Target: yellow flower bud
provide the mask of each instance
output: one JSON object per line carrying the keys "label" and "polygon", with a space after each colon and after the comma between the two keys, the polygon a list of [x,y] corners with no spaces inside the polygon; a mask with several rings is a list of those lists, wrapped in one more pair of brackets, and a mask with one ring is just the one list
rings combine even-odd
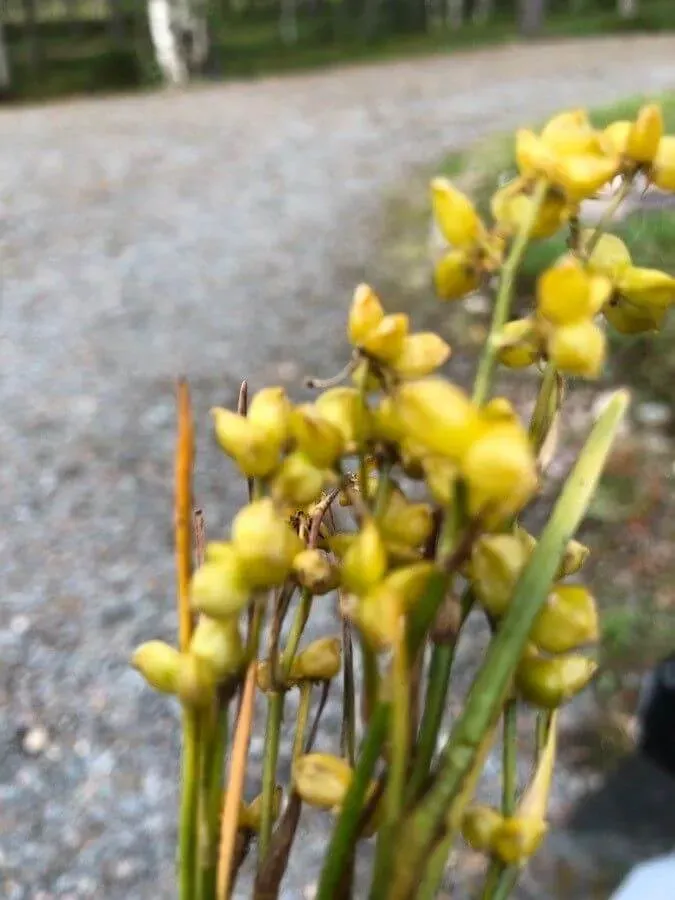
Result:
{"label": "yellow flower bud", "polygon": [[189,649],[189,653],[203,663],[209,666],[217,680],[221,681],[234,674],[240,669],[244,660],[244,653],[237,619],[233,618],[223,621],[219,621],[205,616],[201,616],[192,636]]}
{"label": "yellow flower bud", "polygon": [[242,509],[235,517],[232,528],[232,542],[248,583],[252,587],[261,589],[281,584],[291,570],[294,557],[304,548],[302,542],[285,519],[275,508],[271,499],[266,498],[250,504]]}
{"label": "yellow flower bud", "polygon": [[298,449],[319,468],[332,468],[343,453],[345,441],[342,430],[320,414],[319,410],[314,405],[306,404],[296,408],[291,414],[290,427],[291,433]]}
{"label": "yellow flower bud", "polygon": [[302,451],[294,451],[283,460],[272,482],[272,495],[276,501],[299,507],[303,507],[319,498],[326,482],[326,471],[316,467],[308,457]]}
{"label": "yellow flower bud", "polygon": [[663,134],[663,119],[660,106],[656,104],[646,104],[639,110],[636,120],[632,125],[628,134],[625,151],[627,156],[634,161],[641,164],[649,164],[654,160]]}
{"label": "yellow flower bud", "polygon": [[456,463],[444,457],[436,455],[423,456],[422,465],[428,490],[435,501],[442,506],[449,506],[454,501],[456,483],[459,476],[459,471]]}
{"label": "yellow flower bud", "polygon": [[439,177],[432,180],[431,185],[432,204],[434,216],[443,235],[450,244],[459,248],[465,248],[477,243],[484,235],[484,227],[471,201],[463,193],[456,189],[448,179]]}
{"label": "yellow flower bud", "polygon": [[409,327],[409,320],[406,314],[392,314],[384,317],[376,328],[371,331],[365,336],[360,345],[363,350],[372,357],[386,363],[391,363],[401,354]]}
{"label": "yellow flower bud", "polygon": [[381,532],[385,542],[389,540],[413,547],[422,545],[427,539],[433,526],[433,515],[430,505],[423,503],[410,503],[399,489],[395,489],[391,491],[384,511],[378,520]]}
{"label": "yellow flower bud", "polygon": [[391,597],[395,597],[403,613],[412,611],[426,591],[429,581],[435,571],[434,563],[427,561],[421,561],[397,569],[387,575],[382,583],[382,587],[391,593]]}
{"label": "yellow flower bud", "polygon": [[381,652],[390,648],[397,638],[400,618],[403,614],[400,597],[389,590],[384,584],[380,583],[372,588],[369,592],[360,597],[349,595],[345,600],[345,613],[353,620],[362,636],[370,647],[376,652]]}
{"label": "yellow flower bud", "polygon": [[361,447],[368,436],[368,424],[367,413],[357,390],[349,387],[336,387],[326,391],[317,398],[315,405],[320,415],[338,429],[344,441],[344,450],[350,453]]}
{"label": "yellow flower bud", "polygon": [[222,408],[215,408],[211,410],[214,420],[216,437],[221,448],[232,457],[244,474],[249,477],[266,477],[275,470],[279,462],[281,446],[266,430],[238,414]]}
{"label": "yellow flower bud", "polygon": [[174,648],[161,641],[154,640],[141,644],[134,652],[132,659],[132,664],[155,690],[168,694],[173,694],[177,693],[178,675],[180,664],[180,653]]}
{"label": "yellow flower bud", "polygon": [[350,544],[344,556],[341,575],[342,586],[348,591],[357,595],[363,595],[373,586],[381,581],[385,574],[387,566],[387,554],[384,542],[377,526],[373,521],[368,521]]}
{"label": "yellow flower bud", "polygon": [[479,417],[476,409],[461,389],[438,377],[403,383],[397,390],[394,400],[397,415],[406,435],[433,453],[458,461],[462,459],[479,430]]}
{"label": "yellow flower bud", "polygon": [[[526,179],[517,179],[494,192],[491,201],[491,209],[495,220],[501,230],[509,234],[520,232],[531,219],[533,198],[530,192],[530,185]],[[557,190],[551,190],[547,194],[538,211],[533,225],[529,233],[530,239],[542,239],[554,235],[566,223],[574,209],[568,202],[563,194]]]}
{"label": "yellow flower bud", "polygon": [[484,421],[492,423],[511,423],[517,426],[520,424],[518,416],[511,402],[506,397],[497,397],[490,400],[482,409],[482,414]]}
{"label": "yellow flower bud", "polygon": [[328,681],[335,677],[339,674],[341,666],[341,642],[338,637],[316,639],[297,655],[291,667],[290,676],[293,681],[309,680],[316,681]]}
{"label": "yellow flower bud", "polygon": [[539,313],[555,325],[566,325],[595,316],[610,297],[612,286],[608,278],[600,275],[590,276],[575,259],[567,258],[564,263],[547,270],[540,276],[537,286],[537,301]]}
{"label": "yellow flower bud", "polygon": [[264,693],[269,693],[272,689],[272,674],[270,668],[269,660],[258,660],[256,667],[256,683],[259,690]]}
{"label": "yellow flower bud", "polygon": [[616,286],[622,297],[635,306],[660,309],[667,308],[675,302],[675,278],[663,272],[656,270],[629,266],[622,271],[616,281]]}
{"label": "yellow flower bud", "polygon": [[533,320],[525,318],[506,323],[498,339],[499,350],[498,355],[500,362],[510,368],[524,368],[536,363],[540,356],[540,352]]}
{"label": "yellow flower bud", "polygon": [[433,372],[447,361],[451,352],[450,346],[438,335],[432,332],[424,332],[409,336],[405,338],[401,352],[393,362],[393,369],[400,378],[409,379],[425,377]]}
{"label": "yellow flower bud", "polygon": [[603,132],[601,139],[603,144],[603,148],[607,153],[618,156],[625,155],[629,136],[633,125],[630,121],[624,120],[612,122]]}
{"label": "yellow flower bud", "polygon": [[[258,794],[250,804],[241,804],[239,815],[239,828],[256,833],[259,832],[262,818],[262,794]],[[272,820],[276,821],[280,814],[283,795],[283,791],[280,785],[275,785],[272,802]]]}
{"label": "yellow flower bud", "polygon": [[293,787],[302,800],[312,806],[328,810],[341,806],[354,774],[346,760],[324,753],[311,753],[299,757],[294,764],[292,775]]}
{"label": "yellow flower bud", "polygon": [[190,653],[181,653],[177,681],[177,692],[182,701],[190,707],[201,708],[211,705],[215,696],[216,676],[210,665],[205,663]]}
{"label": "yellow flower bud", "polygon": [[557,584],[552,588],[546,603],[539,613],[530,634],[530,640],[542,651],[553,654],[566,653],[598,640],[599,634],[598,614],[594,599],[588,590],[582,586],[570,584]]}
{"label": "yellow flower bud", "polygon": [[495,809],[485,806],[477,805],[471,807],[465,812],[462,822],[462,836],[469,846],[477,852],[484,852],[491,850],[495,833],[503,822],[503,818]]}
{"label": "yellow flower bud", "polygon": [[384,317],[384,311],[380,301],[374,291],[367,284],[361,284],[355,290],[349,314],[348,325],[348,334],[350,343],[355,346],[361,346],[368,335],[379,326]]}
{"label": "yellow flower bud", "polygon": [[564,157],[560,160],[556,183],[561,186],[571,201],[576,202],[592,197],[602,187],[615,177],[619,169],[619,162],[618,158],[601,155],[584,154]]}
{"label": "yellow flower bud", "polygon": [[563,112],[551,118],[541,132],[541,139],[549,148],[562,155],[590,153],[594,154],[602,151],[600,137],[593,128],[585,110],[578,109]]}
{"label": "yellow flower bud", "polygon": [[494,854],[506,865],[520,865],[530,858],[539,848],[548,829],[546,822],[534,817],[515,817],[507,817],[495,831],[492,837],[491,848]]}
{"label": "yellow flower bud", "polygon": [[[622,240],[615,235],[604,233],[599,239],[587,261],[588,270],[595,274],[605,275],[612,280],[616,279],[621,272],[631,265],[631,257],[628,249]],[[581,235],[581,247],[586,247],[594,233],[593,229],[585,229]]]}
{"label": "yellow flower bud", "polygon": [[447,300],[454,300],[459,299],[477,290],[481,282],[481,273],[477,267],[464,250],[453,250],[446,254],[436,263],[434,272],[436,290],[440,299]]}
{"label": "yellow flower bud", "polygon": [[652,179],[655,185],[661,189],[667,191],[675,191],[675,136],[664,136],[661,140],[654,160],[654,164],[652,168]]}
{"label": "yellow flower bud", "polygon": [[471,514],[477,514],[483,511],[501,518],[516,512],[527,502],[535,491],[538,483],[535,457],[527,434],[520,424],[506,422],[492,424],[470,446],[462,463],[462,471],[469,488],[469,509]]}
{"label": "yellow flower bud", "polygon": [[384,395],[380,401],[379,405],[371,411],[372,421],[372,435],[375,439],[391,443],[400,443],[403,437],[403,429],[397,414],[395,404],[393,400],[389,395]]}
{"label": "yellow flower bud", "polygon": [[266,435],[267,439],[279,446],[283,445],[288,438],[291,410],[291,405],[284,388],[277,386],[263,388],[253,397],[248,410],[247,419],[250,423],[257,427]]}
{"label": "yellow flower bud", "polygon": [[607,306],[603,311],[607,321],[621,334],[635,334],[660,330],[667,313],[667,308],[640,308],[624,302],[620,301]]}
{"label": "yellow flower bud", "polygon": [[208,561],[194,572],[191,583],[190,597],[193,608],[213,618],[225,619],[237,615],[248,604],[251,594],[250,587],[234,547],[230,544],[223,544],[216,558],[213,562],[213,549],[207,557]]}
{"label": "yellow flower bud", "polygon": [[601,373],[605,357],[606,338],[602,329],[590,320],[583,320],[572,324],[558,327],[553,332],[548,341],[549,358],[561,373],[593,379],[597,378]]}
{"label": "yellow flower bud", "polygon": [[365,358],[358,362],[351,375],[351,381],[356,388],[363,391],[368,394],[375,393],[380,390],[382,384],[381,380],[373,370],[371,362]]}
{"label": "yellow flower bud", "polygon": [[547,658],[528,652],[520,662],[516,672],[516,685],[523,698],[534,706],[550,709],[554,709],[566,702],[586,687],[597,670],[597,663],[583,656],[575,655]]}
{"label": "yellow flower bud", "polygon": [[518,536],[511,534],[492,534],[482,536],[474,545],[471,558],[471,578],[474,591],[480,603],[493,618],[500,618],[507,611],[516,584],[525,565],[529,559],[531,551],[526,548],[525,544]]}
{"label": "yellow flower bud", "polygon": [[293,571],[300,585],[310,590],[312,594],[322,595],[336,589],[339,584],[339,569],[328,557],[324,552],[318,549],[306,549],[299,553],[293,560]]}
{"label": "yellow flower bud", "polygon": [[556,578],[561,579],[579,572],[590,554],[589,548],[577,540],[571,540],[567,546]]}
{"label": "yellow flower bud", "polygon": [[356,533],[337,533],[328,537],[327,543],[330,550],[337,558],[343,560],[349,549],[355,542],[358,536]]}
{"label": "yellow flower bud", "polygon": [[515,136],[516,149],[516,161],[520,172],[524,175],[542,175],[555,182],[558,168],[558,159],[553,149],[531,130],[525,129],[518,129]]}

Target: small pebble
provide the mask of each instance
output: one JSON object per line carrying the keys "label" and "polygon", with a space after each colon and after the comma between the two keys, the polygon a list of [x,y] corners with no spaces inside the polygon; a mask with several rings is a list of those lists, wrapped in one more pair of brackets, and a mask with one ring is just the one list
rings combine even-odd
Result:
{"label": "small pebble", "polygon": [[46,728],[42,726],[35,726],[28,731],[23,739],[22,746],[23,750],[27,755],[35,757],[41,755],[47,748],[49,744],[49,734]]}

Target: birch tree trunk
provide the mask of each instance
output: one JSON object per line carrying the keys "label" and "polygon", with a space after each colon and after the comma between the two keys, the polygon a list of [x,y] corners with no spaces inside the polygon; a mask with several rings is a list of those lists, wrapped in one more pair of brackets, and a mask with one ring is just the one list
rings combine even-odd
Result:
{"label": "birch tree trunk", "polygon": [[3,23],[0,21],[0,95],[9,89],[11,80],[7,47]]}
{"label": "birch tree trunk", "polygon": [[635,18],[637,16],[639,9],[639,0],[618,0],[617,5],[617,11],[621,19],[628,20]]}
{"label": "birch tree trunk", "polygon": [[446,0],[446,23],[448,27],[453,30],[458,30],[464,25],[464,0]]}
{"label": "birch tree trunk", "polygon": [[534,36],[541,32],[544,23],[546,8],[546,0],[519,0],[519,8],[518,12],[519,20],[519,29],[524,36]]}
{"label": "birch tree trunk", "polygon": [[148,18],[151,38],[157,63],[165,82],[174,85],[182,85],[188,82],[191,76],[202,69],[208,56],[209,44],[207,12],[206,3],[193,0],[148,0]]}
{"label": "birch tree trunk", "polygon": [[493,17],[494,11],[494,0],[474,0],[474,4],[472,14],[472,20],[474,24],[480,25],[484,25]]}

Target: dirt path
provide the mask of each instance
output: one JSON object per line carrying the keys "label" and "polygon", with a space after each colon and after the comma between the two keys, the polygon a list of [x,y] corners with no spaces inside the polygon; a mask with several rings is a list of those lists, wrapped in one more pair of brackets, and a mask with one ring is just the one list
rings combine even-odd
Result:
{"label": "dirt path", "polygon": [[[137,641],[173,633],[170,539],[170,457],[173,433],[172,380],[181,371],[191,378],[202,441],[198,489],[214,534],[243,495],[207,439],[209,405],[232,401],[239,377],[296,383],[305,370],[331,373],[343,348],[323,348],[340,333],[352,285],[369,275],[381,193],[416,167],[491,129],[504,128],[567,105],[593,104],[675,86],[675,36],[518,47],[195,90],[183,95],[150,95],[0,112],[1,426],[4,528],[0,543],[4,590],[0,616],[0,891],[9,900],[60,898],[150,898],[171,896],[176,713],[143,689],[125,661]],[[297,899],[320,852],[319,838],[304,842],[305,860],[287,890]]]}

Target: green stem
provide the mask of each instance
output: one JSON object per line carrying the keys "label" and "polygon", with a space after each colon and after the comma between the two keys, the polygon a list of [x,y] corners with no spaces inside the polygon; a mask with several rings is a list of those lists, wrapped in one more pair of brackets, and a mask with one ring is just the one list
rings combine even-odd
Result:
{"label": "green stem", "polygon": [[508,319],[515,287],[517,273],[526,250],[532,228],[535,223],[549,186],[545,180],[540,180],[535,188],[528,216],[522,225],[512,245],[507,259],[503,265],[489,334],[486,340],[474,383],[473,400],[478,406],[484,404],[488,397],[498,352],[498,348],[495,339],[502,330]]}
{"label": "green stem", "polygon": [[202,790],[200,805],[201,832],[200,837],[200,880],[198,895],[202,900],[216,900],[217,852],[219,838],[223,783],[223,771],[228,729],[228,708],[226,703],[219,703],[214,723],[209,723],[208,735],[202,741],[203,749],[201,778]]}
{"label": "green stem", "polygon": [[379,687],[379,674],[376,655],[364,639],[360,639],[360,643],[362,659],[364,700],[363,704],[364,718],[368,721],[376,706]]}
{"label": "green stem", "polygon": [[183,739],[181,773],[181,801],[179,827],[179,868],[180,900],[195,900],[197,889],[197,856],[198,818],[200,746],[200,732],[197,712],[184,706],[183,715]]}
{"label": "green stem", "polygon": [[422,882],[416,894],[416,900],[437,900],[439,887],[445,873],[448,858],[456,837],[455,832],[448,832],[439,842],[430,856]]}
{"label": "green stem", "polygon": [[547,525],[517,584],[511,604],[489,648],[444,751],[434,785],[406,820],[389,900],[401,900],[410,896],[417,873],[433,845],[437,832],[454,801],[462,792],[471,773],[485,733],[492,727],[506,698],[515,666],[522,653],[535,619],[545,600],[569,540],[576,531],[591,500],[617,429],[628,404],[628,393],[620,390],[614,396],[595,425],[562,491]]}
{"label": "green stem", "polygon": [[353,654],[353,644],[350,623],[344,618],[342,625],[344,659],[343,678],[343,719],[341,741],[341,753],[346,756],[353,769],[355,762],[356,724],[354,671]]}
{"label": "green stem", "polygon": [[546,438],[558,408],[558,376],[555,366],[549,362],[546,366],[531,418],[529,429],[529,434],[535,453],[538,454]]}
{"label": "green stem", "polygon": [[517,758],[518,754],[517,739],[517,700],[509,699],[504,706],[503,717],[502,802],[502,815],[511,816],[515,808],[517,789]]}
{"label": "green stem", "polygon": [[321,874],[315,900],[335,900],[345,866],[349,858],[357,836],[357,832],[366,796],[387,730],[387,722],[389,711],[389,705],[381,702],[375,710],[366,733],[352,780],[324,857],[324,864]]}
{"label": "green stem", "polygon": [[303,588],[301,595],[300,602],[296,608],[294,619],[289,632],[286,646],[281,658],[281,671],[282,679],[285,681],[288,676],[296,654],[302,635],[310,614],[313,599],[313,595],[309,589]]}
{"label": "green stem", "polygon": [[500,867],[499,874],[493,889],[490,894],[484,894],[483,900],[507,900],[515,886],[521,872],[521,867],[514,865],[507,867]]}
{"label": "green stem", "polygon": [[283,716],[284,694],[280,692],[273,692],[269,695],[264,747],[261,810],[261,820],[258,844],[258,852],[259,866],[263,865],[267,852],[271,836],[273,822],[274,800],[276,784],[276,772],[279,749],[281,726]]}
{"label": "green stem", "polygon": [[623,181],[621,186],[612,199],[596,226],[590,238],[583,248],[586,258],[589,258],[597,246],[598,242],[617,212],[621,204],[626,198],[632,187],[632,179],[628,178]]}
{"label": "green stem", "polygon": [[303,681],[300,686],[300,696],[296,720],[296,727],[293,744],[292,755],[292,761],[293,765],[303,753],[304,747],[304,739],[309,713],[312,686],[311,682]]}

